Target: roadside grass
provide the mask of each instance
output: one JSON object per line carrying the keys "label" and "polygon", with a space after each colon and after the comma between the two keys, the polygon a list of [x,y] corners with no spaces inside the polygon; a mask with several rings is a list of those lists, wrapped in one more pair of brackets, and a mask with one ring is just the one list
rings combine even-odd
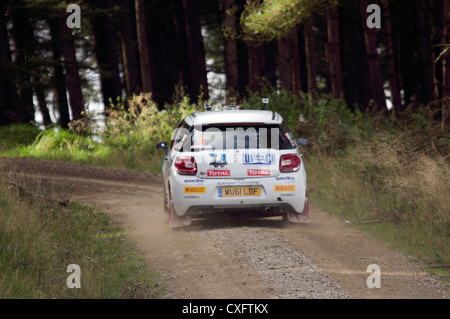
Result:
{"label": "roadside grass", "polygon": [[7,126],[0,126],[0,153],[11,150],[14,150],[20,147],[32,144],[41,131],[40,131],[38,127],[31,125],[14,124]]}
{"label": "roadside grass", "polygon": [[[51,200],[51,194],[47,194],[39,186],[17,185],[16,181],[3,177],[0,183],[0,299],[63,299],[74,298],[78,299],[155,298],[162,298],[165,289],[160,285],[159,274],[150,269],[137,249],[129,242],[125,240],[125,230],[114,224],[106,213],[77,203],[62,204],[55,200]],[[81,288],[68,288],[66,282],[71,273],[65,272],[70,264],[79,265],[81,272]]]}
{"label": "roadside grass", "polygon": [[308,184],[310,201],[325,211],[336,215],[341,219],[360,225],[356,226],[384,241],[393,249],[399,250],[421,261],[427,270],[433,269],[433,273],[437,273],[448,280],[450,276],[450,187],[449,183],[450,167],[445,161],[431,156],[414,152],[396,140],[380,140],[362,143],[348,149],[345,155],[328,156],[306,155],[305,160],[308,176]]}
{"label": "roadside grass", "polygon": [[162,163],[162,158],[155,156],[156,151],[155,148],[156,142],[136,136],[127,136],[126,141],[126,145],[119,145],[120,142],[109,139],[102,143],[96,140],[91,136],[80,135],[72,131],[68,130],[49,129],[39,133],[33,141],[27,145],[23,144],[15,147],[6,148],[1,152],[3,156],[18,157],[31,157],[59,161],[93,165],[97,166],[134,169],[151,171],[155,172],[160,170]]}

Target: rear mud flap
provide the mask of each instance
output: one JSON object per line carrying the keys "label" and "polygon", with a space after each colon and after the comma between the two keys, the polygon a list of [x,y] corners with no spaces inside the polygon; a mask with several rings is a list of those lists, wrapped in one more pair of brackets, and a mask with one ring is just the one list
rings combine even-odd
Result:
{"label": "rear mud flap", "polygon": [[289,222],[296,223],[301,223],[305,224],[310,222],[310,220],[308,216],[305,216],[302,212],[301,214],[297,213],[288,212],[287,215]]}
{"label": "rear mud flap", "polygon": [[288,212],[287,215],[288,220],[293,223],[302,223],[306,224],[310,222],[309,213],[309,202],[308,195],[306,195],[305,204],[305,205],[304,209],[302,213]]}
{"label": "rear mud flap", "polygon": [[192,221],[192,217],[190,216],[179,216],[176,214],[172,199],[170,197],[169,200],[169,210],[168,215],[169,225],[171,228],[175,228],[187,226],[191,225]]}
{"label": "rear mud flap", "polygon": [[169,221],[169,224],[171,228],[175,228],[187,226],[191,225],[192,221],[192,217],[190,216],[178,216],[174,214],[172,215]]}

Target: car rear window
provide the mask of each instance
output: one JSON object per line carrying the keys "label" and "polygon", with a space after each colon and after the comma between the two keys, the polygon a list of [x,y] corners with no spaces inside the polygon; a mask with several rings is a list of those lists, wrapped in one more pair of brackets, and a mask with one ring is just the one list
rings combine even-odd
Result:
{"label": "car rear window", "polygon": [[221,125],[216,124],[206,126],[192,127],[188,130],[180,130],[175,139],[174,148],[179,151],[198,151],[207,149],[212,150],[247,149],[261,149],[270,148],[280,150],[291,149],[295,147],[295,143],[292,138],[280,125],[254,124],[231,124]]}

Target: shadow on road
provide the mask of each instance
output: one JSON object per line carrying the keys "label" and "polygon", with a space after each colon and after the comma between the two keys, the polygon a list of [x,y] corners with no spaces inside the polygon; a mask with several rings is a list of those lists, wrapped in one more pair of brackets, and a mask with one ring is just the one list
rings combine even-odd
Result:
{"label": "shadow on road", "polygon": [[303,224],[293,224],[286,220],[282,219],[282,217],[256,218],[237,216],[223,214],[225,215],[211,215],[201,218],[194,218],[190,226],[175,228],[172,230],[183,232],[193,232],[217,229],[242,228],[256,228],[279,229],[296,227],[294,228],[302,228],[308,226]]}

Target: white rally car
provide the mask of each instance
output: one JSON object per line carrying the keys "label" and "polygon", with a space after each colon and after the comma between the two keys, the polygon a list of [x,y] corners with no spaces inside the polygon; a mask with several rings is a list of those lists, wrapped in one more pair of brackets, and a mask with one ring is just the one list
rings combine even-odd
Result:
{"label": "white rally car", "polygon": [[283,216],[292,222],[309,223],[309,208],[306,190],[306,172],[298,147],[298,143],[308,142],[302,138],[296,142],[279,113],[266,110],[239,110],[209,111],[194,113],[185,117],[173,134],[170,146],[165,142],[158,143],[156,147],[166,151],[162,170],[164,182],[164,208],[171,227],[176,227],[190,225],[193,218],[212,213],[232,213],[246,216],[250,213],[260,217]]}

